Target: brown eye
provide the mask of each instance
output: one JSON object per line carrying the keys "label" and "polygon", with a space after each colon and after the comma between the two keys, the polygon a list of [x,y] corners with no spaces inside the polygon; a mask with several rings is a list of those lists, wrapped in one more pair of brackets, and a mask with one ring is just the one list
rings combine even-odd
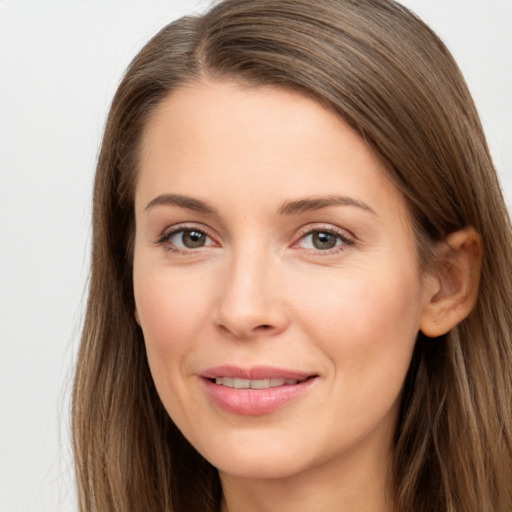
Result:
{"label": "brown eye", "polygon": [[166,237],[166,241],[178,249],[195,249],[203,247],[207,245],[212,245],[212,240],[202,231],[195,229],[181,229],[172,233]]}
{"label": "brown eye", "polygon": [[328,250],[334,248],[338,244],[340,237],[332,233],[319,231],[311,233],[312,239],[312,244],[316,249],[321,250]]}
{"label": "brown eye", "polygon": [[313,229],[303,235],[296,245],[297,247],[318,252],[327,252],[331,250],[343,250],[354,244],[353,239],[349,238],[344,232],[335,230],[323,229]]}
{"label": "brown eye", "polygon": [[196,230],[187,231],[187,230],[182,232],[182,241],[184,246],[188,248],[195,248],[204,246],[206,241],[206,235],[203,233]]}

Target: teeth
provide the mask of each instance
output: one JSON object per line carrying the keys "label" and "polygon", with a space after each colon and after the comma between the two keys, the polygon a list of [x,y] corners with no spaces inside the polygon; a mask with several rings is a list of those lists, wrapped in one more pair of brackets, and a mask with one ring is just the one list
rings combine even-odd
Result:
{"label": "teeth", "polygon": [[250,388],[255,389],[265,389],[271,387],[271,380],[269,379],[263,379],[261,380],[252,380],[250,383]]}
{"label": "teeth", "polygon": [[249,380],[250,379],[236,378],[223,377],[214,379],[216,384],[237,389],[266,389],[286,385],[293,385],[298,384],[299,381],[294,379],[287,379],[281,378]]}
{"label": "teeth", "polygon": [[233,381],[233,387],[236,389],[245,389],[250,388],[250,380],[246,379],[238,378],[234,378]]}

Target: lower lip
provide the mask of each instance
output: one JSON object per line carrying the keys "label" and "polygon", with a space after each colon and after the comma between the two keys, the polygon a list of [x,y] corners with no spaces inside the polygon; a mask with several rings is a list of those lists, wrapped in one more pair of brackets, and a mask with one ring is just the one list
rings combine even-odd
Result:
{"label": "lower lip", "polygon": [[208,379],[203,379],[208,395],[215,404],[222,409],[228,412],[240,415],[255,416],[270,413],[287,405],[305,394],[316,381],[315,377],[294,385],[286,385],[263,389],[237,389],[217,384]]}

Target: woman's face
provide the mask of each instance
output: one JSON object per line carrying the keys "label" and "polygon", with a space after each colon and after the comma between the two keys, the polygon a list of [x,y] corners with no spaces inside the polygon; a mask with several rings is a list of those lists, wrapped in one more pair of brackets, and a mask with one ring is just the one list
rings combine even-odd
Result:
{"label": "woman's face", "polygon": [[151,372],[164,406],[184,435],[222,474],[250,477],[283,477],[322,467],[358,467],[369,475],[377,466],[388,464],[402,387],[428,295],[420,276],[411,225],[403,197],[383,173],[382,167],[363,140],[336,116],[305,96],[277,88],[245,87],[228,82],[205,82],[178,89],[163,103],[145,130],[135,201],[136,229],[134,260],[134,284],[137,320],[143,330]]}

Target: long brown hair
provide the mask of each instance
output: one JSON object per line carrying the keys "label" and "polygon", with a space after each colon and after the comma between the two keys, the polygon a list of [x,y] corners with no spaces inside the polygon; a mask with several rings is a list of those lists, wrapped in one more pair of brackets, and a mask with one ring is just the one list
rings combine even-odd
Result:
{"label": "long brown hair", "polygon": [[419,257],[424,268],[430,264],[430,248],[453,231],[472,225],[483,237],[484,253],[479,296],[471,315],[445,336],[430,340],[420,334],[406,380],[396,436],[392,476],[395,505],[397,512],[510,512],[512,505],[512,249],[511,226],[476,109],[462,77],[447,48],[427,26],[403,6],[391,0],[224,0],[202,16],[182,18],[164,28],[145,46],[131,64],[113,100],[99,157],[94,191],[92,268],[87,309],[73,392],[73,435],[80,506],[82,511],[218,511],[221,490],[216,470],[187,443],[161,405],[148,368],[142,334],[135,321],[132,284],[133,200],[141,135],[147,120],[170,91],[193,80],[230,78],[256,86],[270,85],[299,91],[327,105],[360,134],[385,164],[389,176],[405,195],[414,220]]}

